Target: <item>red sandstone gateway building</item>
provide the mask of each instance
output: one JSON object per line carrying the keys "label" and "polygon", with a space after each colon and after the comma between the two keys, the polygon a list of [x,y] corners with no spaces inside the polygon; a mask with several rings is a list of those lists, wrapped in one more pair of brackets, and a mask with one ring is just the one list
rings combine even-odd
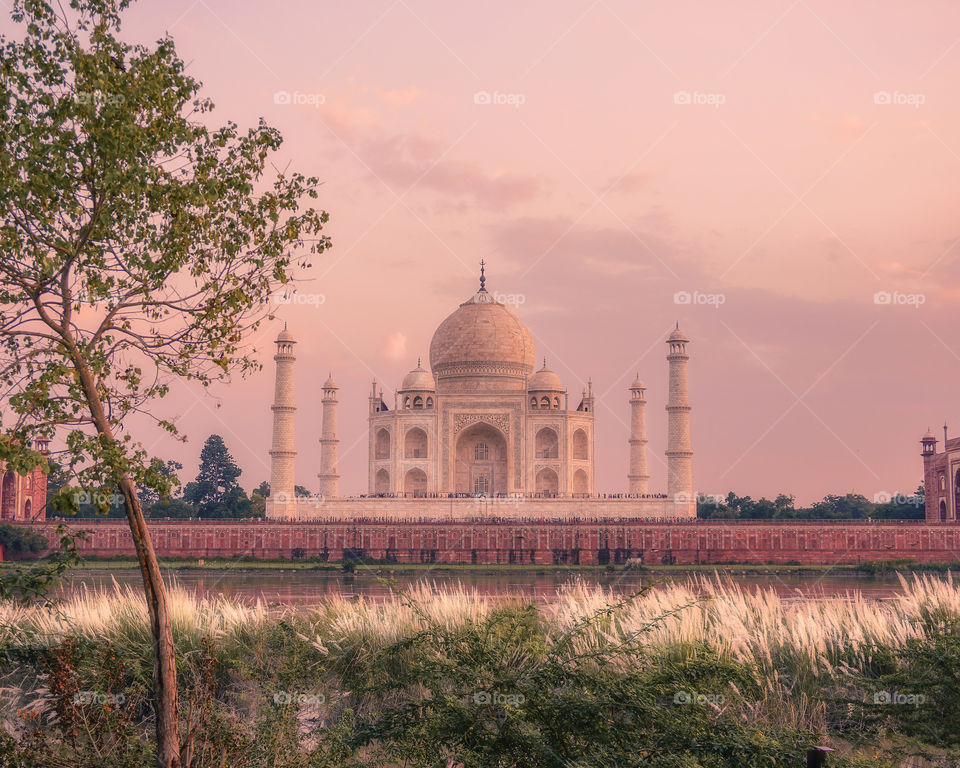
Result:
{"label": "red sandstone gateway building", "polygon": [[921,440],[924,471],[925,517],[927,522],[957,522],[960,505],[960,438],[947,439],[947,425],[944,425],[944,451],[937,454],[937,438],[930,429]]}
{"label": "red sandstone gateway building", "polygon": [[[36,522],[45,520],[46,512],[47,477],[40,468],[36,468],[27,475],[20,475],[7,467],[5,462],[0,461],[0,521]],[[37,440],[37,449],[46,453],[48,441],[44,440]]]}

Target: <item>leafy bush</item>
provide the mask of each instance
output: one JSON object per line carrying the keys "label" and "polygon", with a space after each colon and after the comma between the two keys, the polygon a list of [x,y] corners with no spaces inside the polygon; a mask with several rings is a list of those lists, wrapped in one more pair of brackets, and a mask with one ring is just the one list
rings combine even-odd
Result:
{"label": "leafy bush", "polygon": [[27,526],[5,523],[0,523],[0,543],[4,546],[6,553],[18,555],[39,554],[48,548],[48,541],[43,534]]}

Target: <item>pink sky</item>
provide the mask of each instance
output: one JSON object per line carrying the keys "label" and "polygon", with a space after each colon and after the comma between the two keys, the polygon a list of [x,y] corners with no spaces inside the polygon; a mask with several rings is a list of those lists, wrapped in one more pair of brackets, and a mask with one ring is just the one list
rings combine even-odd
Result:
{"label": "pink sky", "polygon": [[[615,1],[463,4],[406,0],[347,3],[149,0],[129,11],[127,33],[146,42],[168,30],[217,107],[216,118],[250,125],[263,115],[287,137],[276,163],[321,177],[334,248],[316,261],[299,290],[321,300],[278,310],[298,339],[298,482],[314,490],[319,463],[320,384],[331,369],[340,388],[341,492],[366,491],[367,395],[374,375],[389,393],[428,350],[434,327],[476,288],[477,262],[486,259],[489,289],[524,297],[518,313],[573,397],[591,376],[597,396],[597,488],[617,492],[627,486],[628,386],[637,372],[648,382],[651,488],[664,488],[666,333],[678,320],[689,336],[695,486],[704,493],[794,494],[804,503],[830,492],[912,490],[920,482],[919,438],[928,426],[960,422],[955,400],[960,343],[955,302],[959,295],[960,113],[956,97],[960,60],[960,7],[950,2],[823,2],[635,3]],[[266,366],[260,374],[204,393],[181,386],[159,406],[191,439],[183,446],[150,434],[144,444],[185,464],[184,480],[192,478],[204,437],[221,433],[242,467],[247,489],[268,478],[274,339],[281,319],[257,343]],[[675,304],[680,291],[722,297],[723,304]],[[497,93],[507,104],[475,104],[479,91]],[[904,303],[876,304],[876,292],[896,293]],[[299,104],[275,104],[277,91],[288,91]],[[677,103],[680,91],[703,103]]]}

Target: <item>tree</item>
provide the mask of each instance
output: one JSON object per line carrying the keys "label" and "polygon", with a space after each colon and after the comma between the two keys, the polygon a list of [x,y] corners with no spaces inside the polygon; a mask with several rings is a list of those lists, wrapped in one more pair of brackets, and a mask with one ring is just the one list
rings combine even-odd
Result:
{"label": "tree", "polygon": [[245,493],[238,483],[241,471],[227,448],[223,438],[215,434],[208,437],[201,451],[199,471],[195,481],[188,484],[184,490],[184,501],[196,507],[201,517],[235,517],[245,512],[250,503]]}
{"label": "tree", "polygon": [[[206,386],[234,371],[242,375],[260,366],[246,339],[267,316],[270,295],[288,283],[294,270],[330,244],[321,229],[328,215],[302,203],[317,196],[318,180],[297,173],[267,172],[269,158],[281,145],[281,136],[263,122],[243,133],[232,123],[210,128],[212,102],[199,96],[200,83],[188,75],[171,38],[165,36],[150,48],[121,40],[121,14],[131,0],[71,0],[69,13],[42,0],[16,0],[11,18],[20,25],[19,39],[0,38],[0,379],[7,399],[0,457],[40,466],[46,459],[23,450],[39,435],[63,440],[61,462],[81,489],[119,488],[140,566],[148,607],[154,654],[153,684],[158,766],[179,766],[175,656],[164,584],[137,491],[138,486],[169,494],[170,482],[127,428],[129,416],[142,413],[176,436],[176,425],[153,414],[174,379],[193,379]],[[68,485],[50,503],[59,512],[75,510]]]}
{"label": "tree", "polygon": [[[171,488],[179,485],[178,473],[183,467],[181,463],[173,460],[168,460],[165,462],[158,458],[151,460],[151,469],[166,477],[169,480]],[[143,485],[139,490],[138,495],[142,506],[146,512],[150,512],[162,499],[161,494],[154,489]]]}
{"label": "tree", "polygon": [[250,498],[249,511],[249,516],[261,518],[265,516],[266,504],[266,498],[260,495],[257,491],[253,491]]}

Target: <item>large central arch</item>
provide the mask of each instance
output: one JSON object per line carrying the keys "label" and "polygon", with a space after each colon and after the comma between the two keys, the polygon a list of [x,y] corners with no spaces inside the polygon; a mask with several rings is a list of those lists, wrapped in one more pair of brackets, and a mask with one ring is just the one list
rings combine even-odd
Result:
{"label": "large central arch", "polygon": [[455,492],[459,494],[474,495],[492,495],[508,493],[508,470],[506,438],[501,431],[484,422],[480,422],[460,432],[456,442],[455,459]]}

